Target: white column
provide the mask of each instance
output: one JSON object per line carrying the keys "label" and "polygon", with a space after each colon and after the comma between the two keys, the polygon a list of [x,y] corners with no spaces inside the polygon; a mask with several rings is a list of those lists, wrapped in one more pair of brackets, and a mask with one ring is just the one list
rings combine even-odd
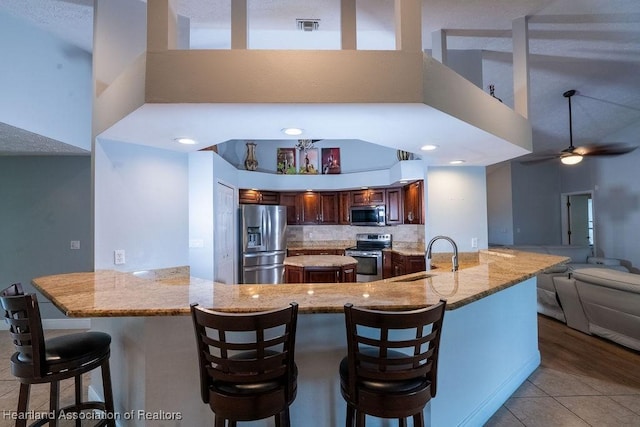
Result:
{"label": "white column", "polygon": [[342,50],[356,50],[357,48],[356,14],[356,0],[341,0],[341,46]]}
{"label": "white column", "polygon": [[231,0],[231,49],[247,49],[248,45],[248,11],[247,0]]}
{"label": "white column", "polygon": [[447,54],[447,46],[446,33],[444,29],[441,29],[436,31],[432,32],[432,57],[440,62],[446,66],[448,61]]}
{"label": "white column", "polygon": [[411,51],[422,51],[422,32],[421,28],[422,20],[422,2],[419,0],[395,0],[396,50]]}
{"label": "white column", "polygon": [[528,30],[528,17],[522,17],[514,20],[512,24],[513,62],[514,100],[514,110],[525,118],[528,118],[529,104],[529,67],[528,63],[529,55]]}

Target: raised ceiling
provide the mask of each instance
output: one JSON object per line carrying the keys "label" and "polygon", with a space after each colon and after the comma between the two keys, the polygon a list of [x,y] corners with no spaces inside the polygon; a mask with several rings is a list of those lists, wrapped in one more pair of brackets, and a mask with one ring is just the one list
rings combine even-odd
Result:
{"label": "raised ceiling", "polygon": [[[424,0],[423,5],[423,48],[431,49],[431,32],[442,29],[446,30],[449,49],[483,51],[483,90],[495,83],[496,93],[508,106],[513,105],[511,54],[511,24],[516,17],[529,16],[531,88],[529,118],[533,128],[534,151],[564,148],[568,141],[568,114],[562,93],[570,88],[579,91],[574,100],[574,144],[581,145],[593,142],[620,142],[639,144],[639,140],[609,140],[609,136],[640,121],[640,87],[637,76],[640,65],[640,3],[636,0],[522,0]],[[87,50],[91,50],[93,0],[0,0],[0,6],[12,14],[22,17],[68,41]],[[267,1],[249,0],[251,28],[288,32],[290,37],[309,36],[295,29],[295,18],[321,18],[321,31],[335,30],[338,26],[339,0],[305,1]],[[179,0],[179,13],[190,18],[192,26],[208,29],[228,28],[228,0],[215,8],[209,0]],[[358,29],[392,34],[392,2],[387,0],[359,2]]]}

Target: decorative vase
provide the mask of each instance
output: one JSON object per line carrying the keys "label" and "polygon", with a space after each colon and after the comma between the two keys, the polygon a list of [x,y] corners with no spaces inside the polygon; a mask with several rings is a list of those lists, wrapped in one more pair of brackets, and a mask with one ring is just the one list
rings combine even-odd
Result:
{"label": "decorative vase", "polygon": [[246,142],[247,150],[246,158],[244,163],[246,170],[253,171],[257,170],[258,164],[255,153],[256,143],[248,142],[247,144]]}
{"label": "decorative vase", "polygon": [[411,155],[411,153],[406,151],[401,150],[397,150],[397,157],[399,161],[408,160],[410,159]]}

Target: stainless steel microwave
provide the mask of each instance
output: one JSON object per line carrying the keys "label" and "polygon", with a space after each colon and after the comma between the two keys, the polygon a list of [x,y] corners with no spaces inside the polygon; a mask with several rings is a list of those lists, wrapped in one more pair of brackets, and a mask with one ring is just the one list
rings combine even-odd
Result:
{"label": "stainless steel microwave", "polygon": [[386,210],[384,205],[380,205],[376,206],[352,206],[350,209],[350,221],[351,225],[364,226],[382,226],[386,225]]}

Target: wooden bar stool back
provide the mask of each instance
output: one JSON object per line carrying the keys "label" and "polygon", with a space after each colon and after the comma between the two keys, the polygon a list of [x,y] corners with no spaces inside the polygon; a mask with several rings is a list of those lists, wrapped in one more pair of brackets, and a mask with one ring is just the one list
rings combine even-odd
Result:
{"label": "wooden bar stool back", "polygon": [[[55,414],[52,419],[44,417],[29,425],[40,426],[48,423],[55,426],[61,414],[80,413],[81,411],[100,410],[102,414],[92,414],[93,419],[98,419],[96,426],[115,426],[109,364],[111,336],[101,332],[83,332],[45,339],[36,294],[24,294],[21,284],[14,284],[0,292],[0,307],[9,326],[9,335],[17,351],[11,356],[11,373],[20,381],[17,427],[27,426],[28,404],[31,384],[50,383],[50,414]],[[82,402],[82,374],[90,371],[101,366],[103,384],[104,402],[91,401]],[[69,378],[75,378],[75,404],[59,409],[59,381]],[[80,415],[77,416],[76,425],[81,424]]]}
{"label": "wooden bar stool back", "polygon": [[437,367],[440,338],[446,302],[441,300],[438,304],[427,308],[410,311],[383,311],[358,308],[348,303],[344,307],[347,335],[348,355],[340,362],[341,393],[347,404],[346,427],[364,426],[366,415],[382,418],[397,418],[400,426],[406,426],[406,417],[412,417],[414,427],[424,426],[424,417],[423,412],[426,405],[436,394]]}
{"label": "wooden bar stool back", "polygon": [[276,426],[290,426],[289,407],[296,397],[297,387],[297,368],[294,361],[294,355],[298,305],[292,302],[287,308],[264,312],[239,314],[218,312],[191,305],[191,310],[197,343],[200,373],[201,395],[203,402],[209,404],[215,415],[215,427],[235,426],[238,421],[258,420],[275,416]]}

